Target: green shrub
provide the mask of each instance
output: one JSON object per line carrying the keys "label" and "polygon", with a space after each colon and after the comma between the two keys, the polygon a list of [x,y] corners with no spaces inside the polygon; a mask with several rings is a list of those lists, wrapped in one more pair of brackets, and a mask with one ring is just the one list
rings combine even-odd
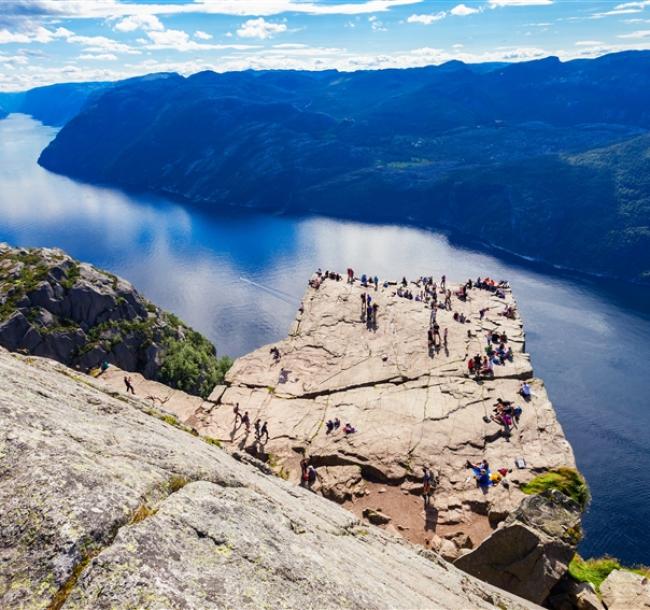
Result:
{"label": "green shrub", "polygon": [[616,558],[605,556],[600,558],[584,559],[576,554],[569,565],[569,575],[575,580],[579,582],[590,582],[598,592],[601,585],[608,576],[614,570],[622,570],[638,574],[645,577],[650,577],[650,568],[642,566],[631,568],[623,566]]}
{"label": "green shrub", "polygon": [[216,385],[223,383],[225,376],[233,361],[228,357],[217,358],[214,346],[197,332],[189,330],[184,341],[174,340],[168,340],[165,345],[165,353],[160,372],[160,381],[184,391],[207,398]]}
{"label": "green shrub", "polygon": [[536,477],[522,487],[522,491],[527,494],[540,494],[548,490],[558,490],[575,501],[584,511],[590,499],[590,494],[586,481],[576,469],[566,467],[562,467],[551,470]]}

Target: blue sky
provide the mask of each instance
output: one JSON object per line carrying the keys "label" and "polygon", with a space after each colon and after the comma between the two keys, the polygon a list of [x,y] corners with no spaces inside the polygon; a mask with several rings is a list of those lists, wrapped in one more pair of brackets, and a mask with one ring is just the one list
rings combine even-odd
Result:
{"label": "blue sky", "polygon": [[497,61],[518,61],[556,55],[563,59],[592,57],[622,49],[650,49],[650,0],[624,2],[579,0],[357,0],[101,0],[0,0],[0,90],[20,90],[49,83],[90,80],[113,80],[151,72],[173,70],[187,75],[205,69],[220,71],[254,68],[354,69],[422,66],[458,59],[468,62]]}

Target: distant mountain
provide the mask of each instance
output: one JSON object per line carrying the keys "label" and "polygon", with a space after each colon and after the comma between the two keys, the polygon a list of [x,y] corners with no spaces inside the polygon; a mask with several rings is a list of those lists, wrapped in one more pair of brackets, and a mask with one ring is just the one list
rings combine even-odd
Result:
{"label": "distant mountain", "polygon": [[[35,88],[25,92],[11,93],[0,93],[0,106],[4,107],[9,113],[16,112],[28,114],[47,125],[56,126],[64,125],[77,114],[90,96],[98,94],[113,84],[111,83],[93,82],[95,83],[67,83]],[[4,117],[0,111],[0,118],[5,118]]]}
{"label": "distant mountain", "polygon": [[556,57],[522,64],[471,66],[456,62],[421,69],[368,71],[354,73],[285,71],[225,73],[202,72],[186,78],[170,74],[122,82],[91,98],[41,154],[40,163],[48,169],[86,180],[167,194],[208,209],[231,205],[294,213],[312,212],[371,221],[383,221],[452,228],[462,234],[517,253],[559,265],[641,281],[650,281],[650,186],[643,176],[650,147],[650,52],[626,52],[594,59],[561,63]]}
{"label": "distant mountain", "polygon": [[5,118],[7,115],[8,117],[8,112],[1,106],[0,107],[0,119]]}

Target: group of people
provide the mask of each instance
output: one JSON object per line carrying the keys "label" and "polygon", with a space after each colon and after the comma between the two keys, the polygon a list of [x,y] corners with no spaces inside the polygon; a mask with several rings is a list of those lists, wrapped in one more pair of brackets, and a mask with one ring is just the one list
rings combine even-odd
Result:
{"label": "group of people", "polygon": [[466,468],[471,470],[477,486],[484,494],[488,492],[489,488],[500,484],[500,483],[507,487],[507,482],[505,478],[510,470],[505,468],[501,468],[492,473],[488,462],[485,459],[475,465],[468,460],[466,464]]}
{"label": "group of people", "polygon": [[360,295],[361,301],[361,320],[365,322],[368,330],[377,330],[377,314],[379,306],[376,301],[373,300],[370,294],[365,292]]}
{"label": "group of people", "polygon": [[[326,422],[326,434],[328,435],[337,430],[341,427],[341,420],[337,417]],[[345,434],[352,434],[356,432],[356,428],[349,423],[347,423],[343,426],[343,430]]]}
{"label": "group of people", "polygon": [[[246,411],[242,414],[238,403],[237,402],[233,408],[233,412],[235,417],[235,426],[240,425],[244,426],[247,434],[250,432],[251,422],[250,416],[248,411]],[[254,423],[254,426],[256,441],[266,443],[269,439],[268,422],[266,421],[262,422],[259,417]],[[265,441],[261,441],[263,437]]]}
{"label": "group of people", "polygon": [[503,427],[503,434],[508,442],[511,435],[511,431],[513,427],[518,427],[518,424],[523,411],[522,407],[515,405],[510,401],[508,401],[498,398],[493,409],[493,414],[490,419],[496,423]]}

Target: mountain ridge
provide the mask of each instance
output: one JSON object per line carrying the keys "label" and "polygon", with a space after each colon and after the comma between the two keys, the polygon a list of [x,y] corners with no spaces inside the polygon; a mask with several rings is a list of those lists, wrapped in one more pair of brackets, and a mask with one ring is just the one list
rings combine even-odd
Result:
{"label": "mountain ridge", "polygon": [[[225,73],[203,72],[184,77],[121,82],[88,102],[41,154],[39,163],[49,170],[92,182],[170,195],[209,211],[214,206],[236,206],[296,214],[312,213],[377,222],[397,222],[452,229],[470,238],[558,266],[640,282],[650,281],[650,207],[647,203],[647,184],[637,176],[647,149],[643,136],[650,128],[650,52],[627,52],[594,59],[565,62],[552,58],[476,71],[463,64],[405,70],[342,72],[277,71]],[[612,229],[594,221],[603,212],[611,221]],[[533,241],[517,233],[523,225],[526,235],[547,236]],[[586,234],[581,242],[571,237]],[[630,199],[630,187],[638,193]]]}

